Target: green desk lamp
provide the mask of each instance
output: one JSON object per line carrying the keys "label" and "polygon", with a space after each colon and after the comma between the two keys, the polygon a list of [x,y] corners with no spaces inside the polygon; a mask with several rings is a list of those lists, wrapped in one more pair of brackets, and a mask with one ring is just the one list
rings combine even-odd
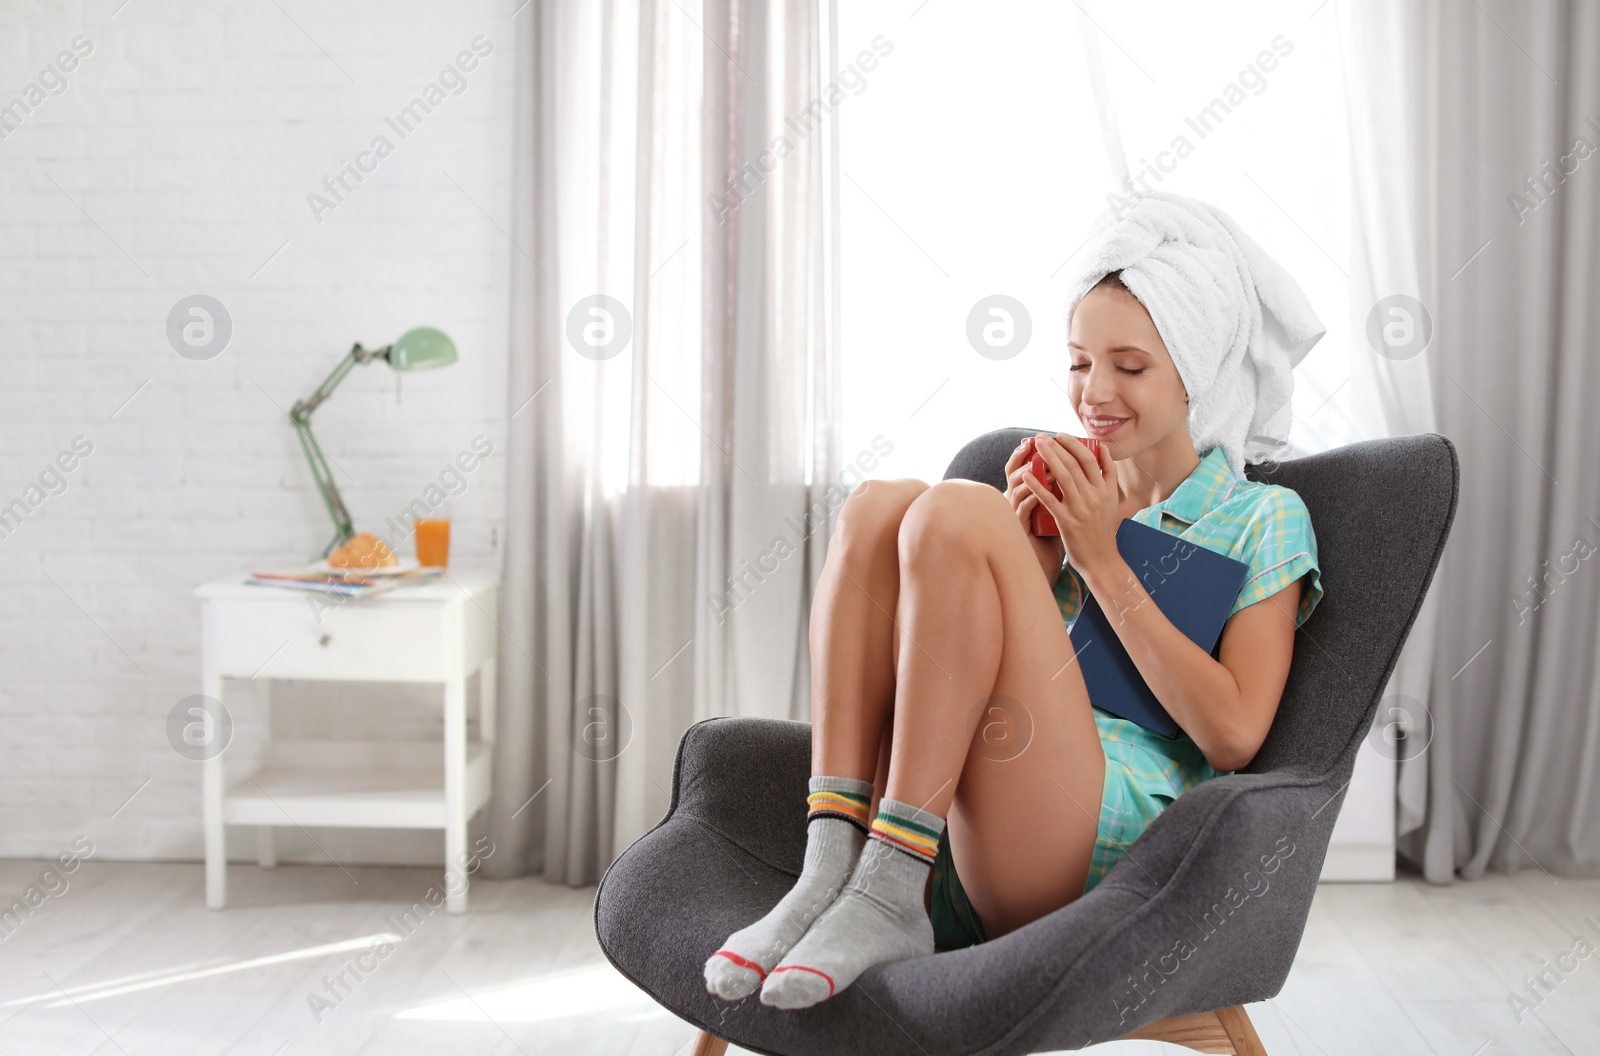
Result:
{"label": "green desk lamp", "polygon": [[422,327],[407,331],[393,344],[372,351],[357,343],[310,396],[297,402],[289,413],[309,462],[321,496],[335,525],[336,535],[322,554],[326,557],[355,534],[350,515],[342,500],[325,457],[310,428],[310,416],[321,405],[356,364],[365,364],[374,359],[383,359],[396,371],[427,370],[452,364],[458,359],[456,348],[448,337],[437,329]]}

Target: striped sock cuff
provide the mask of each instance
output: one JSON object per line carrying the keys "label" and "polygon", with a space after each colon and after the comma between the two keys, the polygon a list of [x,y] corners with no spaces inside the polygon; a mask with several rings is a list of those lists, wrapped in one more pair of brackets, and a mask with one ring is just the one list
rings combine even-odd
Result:
{"label": "striped sock cuff", "polygon": [[880,800],[878,813],[871,826],[870,838],[878,839],[931,866],[935,860],[939,839],[945,828],[945,819],[906,803],[885,797]]}
{"label": "striped sock cuff", "polygon": [[807,823],[821,817],[839,818],[855,826],[864,833],[869,833],[869,816],[873,786],[871,782],[842,777],[817,776],[810,778]]}

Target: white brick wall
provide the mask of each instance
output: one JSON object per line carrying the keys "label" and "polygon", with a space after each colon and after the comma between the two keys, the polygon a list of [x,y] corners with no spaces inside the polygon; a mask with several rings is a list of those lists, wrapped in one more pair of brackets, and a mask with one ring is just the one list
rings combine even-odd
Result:
{"label": "white brick wall", "polygon": [[[435,325],[455,339],[462,358],[449,369],[405,378],[399,403],[395,374],[380,364],[356,370],[314,420],[359,528],[378,529],[480,433],[497,449],[454,501],[453,556],[492,559],[503,518],[505,371],[509,253],[511,94],[514,73],[513,0],[344,4],[95,0],[94,4],[0,4],[0,108],[39,85],[31,112],[0,114],[0,505],[18,497],[80,435],[94,449],[0,546],[0,857],[51,857],[85,832],[101,858],[199,858],[199,765],[176,756],[165,740],[164,718],[179,698],[199,691],[197,582],[261,565],[291,562],[318,553],[332,530],[283,411],[315,387],[354,341],[380,347],[414,325]],[[432,694],[288,684],[278,692],[280,730],[422,737],[439,729]],[[201,292],[221,300],[233,320],[232,343],[212,360],[183,359],[167,342],[166,317],[178,299]],[[344,861],[442,861],[439,835],[320,832],[319,840]],[[405,139],[386,123],[479,36],[491,50]],[[315,220],[307,195],[382,134],[394,148],[337,206]],[[238,727],[230,759],[245,762],[264,731],[249,687],[229,698]],[[322,857],[299,833],[283,834],[286,859]],[[63,77],[43,72],[77,41],[79,55]],[[254,841],[235,837],[235,857],[247,858]],[[154,780],[114,819],[109,816],[148,779]]]}

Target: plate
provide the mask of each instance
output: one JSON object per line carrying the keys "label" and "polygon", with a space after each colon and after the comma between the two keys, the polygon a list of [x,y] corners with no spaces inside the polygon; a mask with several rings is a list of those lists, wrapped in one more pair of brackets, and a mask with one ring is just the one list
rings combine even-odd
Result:
{"label": "plate", "polygon": [[343,568],[330,566],[326,559],[315,561],[309,567],[316,572],[343,576],[349,578],[373,578],[400,575],[417,571],[420,566],[415,558],[401,558],[398,565],[370,569],[358,568]]}

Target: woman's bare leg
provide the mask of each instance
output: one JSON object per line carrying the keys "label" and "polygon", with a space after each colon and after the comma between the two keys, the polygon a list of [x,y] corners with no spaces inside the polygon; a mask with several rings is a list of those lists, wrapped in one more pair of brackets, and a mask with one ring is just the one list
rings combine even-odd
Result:
{"label": "woman's bare leg", "polygon": [[929,485],[917,480],[867,481],[847,502],[834,535],[814,601],[810,631],[813,656],[813,741],[811,790],[815,794],[807,823],[805,863],[799,880],[766,915],[733,933],[707,960],[704,971],[708,992],[727,1001],[748,996],[835,898],[850,873],[867,837],[864,797],[876,790],[874,776],[881,766],[893,696],[894,614],[898,605],[899,563],[896,541],[904,512]]}
{"label": "woman's bare leg", "polygon": [[[930,490],[925,481],[904,480],[868,482],[854,493],[843,509],[822,579],[851,585],[847,596],[831,589],[824,607],[824,583],[820,583],[812,618],[813,694],[813,773],[858,776],[875,784],[869,818],[888,791],[894,733],[896,684],[905,637],[883,613],[904,617],[900,533],[907,511]],[[974,756],[977,763],[1006,761],[1022,740],[1035,736],[1033,710],[998,686],[998,668],[987,708],[977,708],[969,720],[973,727],[963,759]],[[1082,812],[1073,812],[1088,825],[1086,853],[1091,853],[1103,779],[1104,756],[1091,715],[1080,728],[1101,768],[1097,777],[1080,783]],[[950,819],[951,853],[962,881],[977,870],[969,837],[957,853],[957,830],[968,830],[969,820]],[[991,901],[987,892],[967,891],[991,939],[1009,930],[1003,912],[984,913],[978,906]],[[1071,645],[1046,584],[1037,580],[1038,589],[1060,634],[1055,636],[1070,653]],[[1083,687],[1076,664],[1059,673],[1052,667],[1053,681]],[[871,770],[861,765],[873,727],[879,729]],[[886,670],[875,663],[886,637],[892,664]],[[940,610],[941,586],[935,581],[923,593]],[[1088,869],[1086,856],[1080,882],[1065,881],[1074,897],[1081,891]],[[940,797],[941,809],[925,808],[949,817],[953,794]],[[931,872],[924,886],[924,908],[931,908]],[[839,647],[854,640],[867,642],[866,648],[854,651]],[[953,753],[961,737],[952,733],[946,753]],[[818,619],[819,608],[834,613],[832,622]],[[938,673],[924,653],[922,671]],[[848,769],[825,769],[844,765],[847,758],[857,763]],[[1055,898],[1046,887],[1044,902]],[[1087,712],[1086,689],[1081,710]],[[927,562],[904,563],[917,568]],[[930,551],[925,539],[922,557]]]}
{"label": "woman's bare leg", "polygon": [[[894,623],[900,596],[899,528],[907,510],[930,486],[922,480],[906,479],[865,481],[843,506],[814,599],[810,629],[813,672],[812,735],[812,774],[857,777],[875,785],[868,817],[873,817],[888,785],[895,675],[898,664],[899,636]],[[925,909],[931,901],[931,875],[924,889]]]}
{"label": "woman's bare leg", "polygon": [[894,697],[893,643],[900,584],[900,565],[897,540],[902,519],[914,500],[930,487],[917,479],[869,480],[854,491],[843,507],[815,593],[809,630],[812,668],[812,774],[849,777],[872,782],[878,769]]}
{"label": "woman's bare leg", "polygon": [[[931,840],[947,830],[958,873],[987,934],[996,938],[1069,903],[1081,894],[1091,862],[1104,777],[1104,754],[1069,636],[1021,524],[1001,492],[985,484],[954,479],[933,485],[908,507],[898,537],[901,571],[890,769],[884,801],[894,801],[887,823],[880,812],[847,886],[764,981],[760,1000],[770,1006],[797,1010],[828,999],[876,964],[935,952],[926,904]],[[1003,705],[1002,723],[1023,738],[987,736],[996,704]]]}
{"label": "woman's bare leg", "polygon": [[[1005,497],[988,485],[952,480],[936,484],[914,502],[903,520],[899,538],[901,558],[900,632],[888,796],[946,818],[955,869],[989,937],[996,938],[1077,899],[1086,881],[1098,822],[1105,759],[1070,637],[1021,526]],[[996,704],[1007,709],[1013,741],[980,736],[980,723]]]}

